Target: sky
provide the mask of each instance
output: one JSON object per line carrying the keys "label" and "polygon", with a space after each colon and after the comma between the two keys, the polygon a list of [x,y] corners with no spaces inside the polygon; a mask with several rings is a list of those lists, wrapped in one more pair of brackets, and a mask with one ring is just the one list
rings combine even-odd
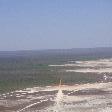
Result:
{"label": "sky", "polygon": [[20,50],[28,50],[49,49],[59,49],[80,48],[102,47],[112,47],[112,0],[0,0],[0,49],[1,51]]}

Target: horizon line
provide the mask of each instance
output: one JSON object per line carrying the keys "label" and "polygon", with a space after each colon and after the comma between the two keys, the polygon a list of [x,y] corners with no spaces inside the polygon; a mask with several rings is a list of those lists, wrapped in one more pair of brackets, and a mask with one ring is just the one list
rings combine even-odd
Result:
{"label": "horizon line", "polygon": [[90,49],[103,48],[101,49],[106,48],[112,48],[112,47],[107,47],[101,46],[103,47],[83,47],[69,48],[52,48],[38,49],[22,49],[18,50],[20,49],[16,50],[0,50],[0,52],[16,52],[19,51],[17,52],[26,51],[39,51],[52,50],[65,50],[78,49]]}

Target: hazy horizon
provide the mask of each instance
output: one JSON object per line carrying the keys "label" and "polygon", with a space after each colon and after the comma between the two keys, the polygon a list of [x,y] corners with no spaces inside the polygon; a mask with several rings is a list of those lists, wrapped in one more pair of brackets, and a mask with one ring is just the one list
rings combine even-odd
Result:
{"label": "hazy horizon", "polygon": [[78,49],[112,49],[112,47],[105,47],[101,46],[103,47],[84,47],[80,48],[82,47],[72,48],[54,48],[46,49],[48,48],[42,49],[24,49],[10,50],[0,50],[0,52],[13,52],[14,50],[14,52],[18,51],[16,52],[23,51],[42,51],[46,50],[44,51],[49,50],[70,50],[75,49],[73,50]]}

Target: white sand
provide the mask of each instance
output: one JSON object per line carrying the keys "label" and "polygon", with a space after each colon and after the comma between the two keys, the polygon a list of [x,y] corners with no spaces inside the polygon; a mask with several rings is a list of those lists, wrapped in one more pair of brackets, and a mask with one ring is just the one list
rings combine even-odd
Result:
{"label": "white sand", "polygon": [[74,72],[87,73],[112,73],[112,68],[108,68],[98,69],[91,69],[87,68],[89,69],[82,69],[70,70],[66,70],[66,72]]}

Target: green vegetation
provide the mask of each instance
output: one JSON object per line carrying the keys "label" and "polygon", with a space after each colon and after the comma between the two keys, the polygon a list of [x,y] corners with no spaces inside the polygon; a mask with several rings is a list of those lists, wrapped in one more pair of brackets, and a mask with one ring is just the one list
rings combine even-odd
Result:
{"label": "green vegetation", "polygon": [[[48,53],[42,53],[38,54],[38,53],[31,55],[31,53],[28,54],[26,53],[19,54],[15,55],[15,54],[10,56],[6,55],[4,56],[0,56],[0,92],[12,91],[18,89],[22,89],[27,87],[40,86],[59,84],[59,79],[61,78],[63,83],[65,84],[84,83],[92,82],[96,82],[99,77],[99,76],[92,74],[91,75],[82,73],[70,73],[63,71],[66,69],[70,69],[70,67],[51,67],[48,65],[53,64],[61,64],[68,63],[68,61],[73,60],[86,60],[97,59],[101,57],[105,58],[104,57],[106,56],[94,55],[77,55],[70,53],[52,53],[46,52]],[[76,68],[71,67],[74,69]]]}

